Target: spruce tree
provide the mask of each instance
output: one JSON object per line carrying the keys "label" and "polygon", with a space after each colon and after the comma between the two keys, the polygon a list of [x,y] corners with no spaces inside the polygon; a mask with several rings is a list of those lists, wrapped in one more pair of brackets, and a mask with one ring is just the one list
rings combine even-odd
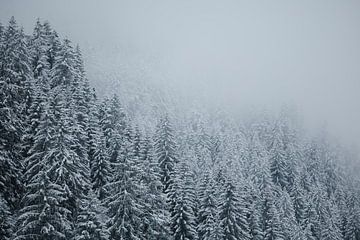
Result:
{"label": "spruce tree", "polygon": [[[67,199],[64,203],[73,214],[72,219],[76,218],[78,201],[85,195],[89,188],[89,172],[88,167],[81,159],[76,150],[76,146],[79,144],[76,138],[73,134],[74,120],[70,114],[71,114],[66,105],[66,90],[58,90],[58,94],[52,103],[51,109],[57,122],[55,129],[56,134],[54,136],[52,149],[48,154],[51,176],[51,181],[55,182],[62,186],[66,191],[66,195]],[[60,85],[59,88],[63,88]]]}
{"label": "spruce tree", "polygon": [[196,227],[195,222],[194,205],[195,195],[193,183],[193,177],[187,165],[184,160],[182,162],[178,163],[175,169],[170,176],[174,179],[169,186],[169,196],[168,200],[171,206],[170,211],[171,216],[170,223],[170,228],[172,236],[174,240],[190,240],[197,239]]}
{"label": "spruce tree", "polygon": [[262,207],[262,202],[260,194],[260,190],[259,192],[258,189],[254,189],[252,193],[252,203],[250,209],[250,216],[249,220],[250,234],[253,240],[263,240],[264,238],[263,218],[262,219],[263,214]]}
{"label": "spruce tree", "polygon": [[128,141],[125,144],[127,150],[122,154],[124,154],[116,164],[114,164],[115,169],[114,174],[115,174],[113,180],[105,186],[111,194],[105,199],[105,203],[108,208],[108,215],[110,219],[107,224],[110,235],[110,239],[141,239],[141,230],[140,232],[141,220],[140,218],[141,214],[142,200],[140,197],[140,186],[138,180],[139,171],[137,162],[136,161],[132,154],[132,143]]}
{"label": "spruce tree", "polygon": [[297,222],[295,216],[295,212],[292,201],[290,195],[286,192],[288,191],[284,190],[279,192],[279,195],[276,201],[276,207],[278,210],[280,224],[282,233],[283,233],[284,237],[284,239],[289,239],[293,236],[294,232],[299,231],[302,229],[302,225]]}
{"label": "spruce tree", "polygon": [[62,44],[58,46],[59,50],[55,53],[53,65],[50,72],[51,78],[51,88],[55,88],[55,87],[63,85],[70,88],[71,84],[73,84],[76,73],[75,66],[75,60],[74,51],[70,41],[71,40],[65,39]]}
{"label": "spruce tree", "polygon": [[36,84],[40,84],[49,81],[48,78],[50,67],[49,61],[48,57],[49,45],[48,39],[45,32],[44,26],[38,18],[30,41],[31,57],[31,64],[32,70]]}
{"label": "spruce tree", "polygon": [[77,127],[74,133],[80,145],[76,150],[78,154],[83,160],[85,164],[89,165],[87,153],[88,149],[87,134],[87,126],[89,122],[89,115],[88,110],[90,107],[88,98],[91,98],[90,94],[89,89],[86,89],[86,84],[87,80],[85,74],[83,63],[82,56],[79,46],[78,45],[74,51],[74,77],[70,87],[71,89],[74,116]]}
{"label": "spruce tree", "polygon": [[[127,147],[126,143],[130,142],[131,135],[130,127],[126,123],[126,116],[124,112],[121,107],[120,102],[116,94],[110,99],[105,99],[99,108],[99,114],[98,112],[100,130],[100,134],[103,138],[102,145],[98,146],[98,148],[104,148],[105,154],[107,156],[107,160],[113,170],[111,173],[114,178],[116,174],[116,169],[115,165],[120,162],[122,157],[126,155]],[[127,134],[129,136],[124,136]],[[128,131],[128,133],[125,132]]]}
{"label": "spruce tree", "polygon": [[247,219],[248,211],[245,206],[237,191],[239,191],[231,180],[227,179],[223,193],[221,194],[221,198],[219,208],[220,212],[219,215],[221,227],[223,230],[223,239],[229,240],[240,239],[250,239],[250,234],[249,223]]}
{"label": "spruce tree", "polygon": [[143,221],[142,226],[142,232],[145,239],[153,240],[157,239],[162,240],[169,239],[169,232],[168,228],[169,214],[166,202],[166,197],[162,190],[162,184],[160,180],[160,170],[157,163],[154,158],[154,152],[153,145],[149,137],[141,137],[139,143],[140,143],[139,156],[139,166],[141,170],[139,177],[140,183],[144,188],[140,196],[144,199],[144,203],[142,211],[142,217]]}
{"label": "spruce tree", "polygon": [[43,97],[49,90],[49,65],[47,53],[48,49],[48,45],[43,25],[38,18],[37,20],[32,35],[30,38],[30,44],[29,44],[31,56],[31,65],[32,73],[34,78],[29,85],[31,93],[31,97],[29,106],[26,115],[26,125],[25,132],[23,138],[24,143],[23,146],[23,155],[25,158],[28,157],[28,152],[31,148],[34,143],[35,132],[39,124],[42,108],[41,110],[41,105],[42,101],[47,100]]}
{"label": "spruce tree", "polygon": [[2,239],[6,240],[10,239],[12,233],[13,223],[11,214],[10,209],[7,202],[5,201],[1,195],[0,196],[0,239]]}
{"label": "spruce tree", "polygon": [[89,107],[87,113],[88,117],[88,121],[86,126],[86,130],[87,138],[86,137],[87,145],[87,156],[89,163],[90,170],[92,168],[92,164],[94,160],[94,155],[96,150],[102,146],[98,144],[98,139],[100,132],[101,134],[100,127],[98,121],[98,106],[96,100],[96,96],[94,90],[91,90],[88,81],[86,81],[85,84],[85,90],[87,98],[86,100]]}
{"label": "spruce tree", "polygon": [[260,207],[262,222],[262,231],[264,235],[264,240],[269,240],[276,239],[283,240],[285,239],[283,226],[282,226],[278,209],[276,206],[276,193],[277,191],[271,180],[270,170],[268,165],[265,161],[262,166],[259,172],[261,174],[261,178],[259,186],[261,193],[261,203]]}
{"label": "spruce tree", "polygon": [[219,227],[218,209],[217,211],[218,202],[216,198],[216,186],[210,174],[206,173],[202,180],[202,183],[200,187],[200,202],[197,225],[197,229],[198,235],[200,240],[221,239],[221,234],[215,230]]}
{"label": "spruce tree", "polygon": [[272,136],[273,136],[270,147],[270,169],[272,177],[274,184],[275,184],[283,188],[287,186],[286,172],[287,170],[286,156],[282,133],[279,124],[276,124],[276,125],[273,131]]}
{"label": "spruce tree", "polygon": [[166,116],[160,120],[158,124],[156,129],[155,140],[155,152],[161,172],[161,179],[163,186],[163,190],[165,193],[168,191],[172,181],[171,176],[174,169],[174,166],[177,161],[176,151],[176,147],[174,139],[173,130],[168,117]]}
{"label": "spruce tree", "polygon": [[360,236],[360,209],[359,205],[360,199],[358,196],[359,192],[354,187],[356,186],[353,184],[351,184],[344,195],[344,199],[343,208],[341,212],[343,216],[343,235],[345,240],[349,240],[358,239]]}
{"label": "spruce tree", "polygon": [[108,183],[109,183],[111,176],[111,172],[110,165],[108,161],[108,155],[103,146],[105,146],[105,138],[103,134],[100,137],[98,145],[97,143],[98,148],[95,151],[91,166],[90,179],[91,177],[92,188],[96,194],[99,199],[102,199],[107,196],[106,191],[107,190],[103,187]]}
{"label": "spruce tree", "polygon": [[58,142],[58,138],[57,134],[61,134],[56,130],[57,125],[53,110],[48,102],[43,102],[43,111],[34,139],[34,143],[29,152],[29,156],[26,160],[26,170],[25,174],[26,184],[26,192],[22,202],[22,206],[18,220],[19,229],[16,233],[17,239],[68,239],[71,235],[71,227],[70,216],[72,209],[67,208],[64,203],[67,199],[67,189],[61,182],[53,178],[58,170],[62,172],[62,168],[54,167],[53,164],[59,164],[57,157],[62,150],[60,148],[56,153],[55,148]]}
{"label": "spruce tree", "polygon": [[71,235],[71,223],[66,217],[72,213],[63,206],[62,202],[66,200],[64,188],[56,183],[51,182],[47,172],[48,169],[39,171],[33,178],[31,182],[27,184],[27,191],[22,201],[23,206],[20,212],[17,222],[16,240],[25,239],[39,239],[44,240],[48,239],[61,240],[69,239]]}
{"label": "spruce tree", "polygon": [[298,223],[302,225],[305,223],[306,219],[306,207],[307,207],[305,191],[301,186],[299,177],[296,177],[294,181],[294,185],[292,187],[290,194],[292,201],[294,210],[295,218]]}
{"label": "spruce tree", "polygon": [[77,218],[76,225],[76,230],[74,240],[91,240],[95,239],[100,240],[108,240],[108,233],[104,225],[103,218],[104,220],[103,214],[105,214],[100,211],[106,211],[100,204],[97,198],[92,194],[88,194],[90,195],[83,199],[81,203],[79,208],[80,210]]}
{"label": "spruce tree", "polygon": [[21,140],[25,129],[23,123],[25,119],[24,111],[26,107],[27,91],[26,87],[31,78],[30,62],[26,39],[23,30],[18,27],[14,17],[12,17],[7,27],[4,31],[2,41],[0,79],[0,161],[0,170],[1,174],[0,181],[0,190],[3,194],[5,200],[9,202],[11,207],[15,207],[20,197],[22,191],[21,176],[20,172],[22,171]]}
{"label": "spruce tree", "polygon": [[47,21],[46,20],[43,24],[43,29],[45,37],[45,41],[47,45],[47,58],[49,66],[49,68],[51,71],[54,67],[56,59],[56,55],[57,56],[60,49],[61,44],[60,39],[56,31],[52,29],[52,28],[49,22]]}

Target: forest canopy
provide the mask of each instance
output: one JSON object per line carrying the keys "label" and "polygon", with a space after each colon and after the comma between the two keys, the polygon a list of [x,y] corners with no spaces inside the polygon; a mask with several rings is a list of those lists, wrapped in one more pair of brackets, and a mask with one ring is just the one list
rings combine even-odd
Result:
{"label": "forest canopy", "polygon": [[165,109],[155,118],[156,125],[138,124],[116,94],[99,98],[87,78],[80,48],[67,39],[61,38],[48,22],[37,20],[32,34],[26,34],[12,17],[6,25],[0,25],[0,239],[28,240],[43,239],[100,239],[165,239],[183,240],[250,239],[259,240],[312,239],[351,240],[360,239],[360,192],[359,181],[342,163],[352,157],[344,148],[332,142],[325,132],[309,138],[290,111],[284,111],[276,115],[259,114],[256,118],[238,121],[221,112],[210,118],[198,115],[180,118]]}

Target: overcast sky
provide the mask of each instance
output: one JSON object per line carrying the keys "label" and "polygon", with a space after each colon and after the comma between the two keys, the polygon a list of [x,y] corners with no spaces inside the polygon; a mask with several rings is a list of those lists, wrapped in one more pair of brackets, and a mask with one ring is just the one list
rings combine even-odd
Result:
{"label": "overcast sky", "polygon": [[294,104],[304,115],[306,120],[319,123],[327,122],[330,131],[349,143],[360,146],[360,0],[303,0],[299,1],[285,0],[262,1],[252,0],[244,1],[180,0],[160,0],[98,1],[88,0],[64,1],[0,0],[0,19],[4,24],[13,14],[29,33],[37,17],[49,20],[56,30],[63,36],[67,36],[74,42],[84,46],[85,52],[92,48],[93,54],[100,56],[97,61],[110,67],[105,71],[117,71],[124,64],[133,64],[132,68],[136,69],[139,62],[146,70],[150,81],[160,78],[169,82],[180,91],[187,91],[190,96],[200,95],[203,101],[209,104],[222,104],[235,109],[250,105],[272,107],[276,108],[283,104]]}

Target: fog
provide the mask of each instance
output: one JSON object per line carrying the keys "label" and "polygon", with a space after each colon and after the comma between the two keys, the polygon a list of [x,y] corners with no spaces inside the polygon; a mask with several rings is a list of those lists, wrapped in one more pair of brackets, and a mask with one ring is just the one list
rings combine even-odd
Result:
{"label": "fog", "polygon": [[86,60],[89,77],[102,94],[115,89],[116,81],[140,78],[142,82],[160,88],[165,85],[183,97],[185,104],[194,101],[210,106],[223,106],[236,112],[248,107],[276,109],[285,104],[295,106],[309,125],[320,126],[326,124],[329,131],[350,146],[360,148],[360,2],[355,0],[315,0],[292,1],[288,0],[258,1],[167,0],[92,1],[88,0],[76,1],[28,1],[0,0],[0,20],[4,25],[12,15],[30,33],[37,17],[49,21],[62,36],[67,36],[82,47]]}

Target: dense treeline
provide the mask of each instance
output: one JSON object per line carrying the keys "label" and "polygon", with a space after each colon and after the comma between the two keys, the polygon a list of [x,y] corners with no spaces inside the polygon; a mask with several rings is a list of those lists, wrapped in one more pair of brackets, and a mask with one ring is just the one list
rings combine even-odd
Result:
{"label": "dense treeline", "polygon": [[86,77],[80,47],[74,47],[68,39],[61,39],[48,22],[37,21],[32,35],[26,35],[13,17],[6,26],[0,26],[0,239],[50,239],[54,240],[67,239],[138,239],[211,240],[222,239],[231,240],[240,239],[269,240],[340,239],[353,240],[360,239],[360,191],[358,182],[339,167],[338,162],[347,155],[323,137],[308,140],[285,113],[273,120],[269,118],[259,118],[246,125],[220,123],[216,126],[199,118],[191,120],[177,121],[164,113],[154,131],[149,126],[138,126],[129,117],[116,95],[102,100],[98,100]]}

